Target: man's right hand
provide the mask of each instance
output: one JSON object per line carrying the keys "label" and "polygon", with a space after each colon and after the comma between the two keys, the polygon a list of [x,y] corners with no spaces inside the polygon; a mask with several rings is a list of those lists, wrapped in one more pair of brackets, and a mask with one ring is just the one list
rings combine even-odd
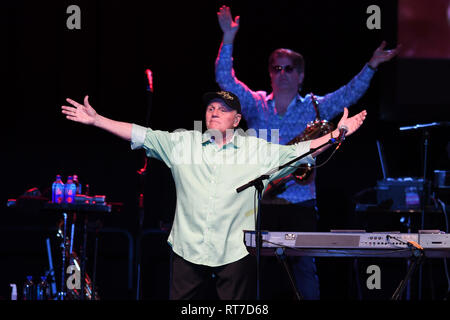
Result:
{"label": "man's right hand", "polygon": [[217,13],[219,24],[223,32],[223,43],[225,44],[229,44],[233,43],[236,34],[239,28],[239,21],[240,17],[236,16],[234,21],[233,21],[231,13],[230,8],[224,5],[220,9]]}
{"label": "man's right hand", "polygon": [[95,111],[90,105],[88,100],[88,96],[85,96],[83,105],[71,99],[68,98],[65,100],[73,106],[62,106],[62,113],[65,114],[67,119],[77,122],[89,125],[92,125],[105,130],[119,137],[128,141],[131,141],[132,135],[132,123],[123,122],[112,120],[102,116]]}
{"label": "man's right hand", "polygon": [[88,96],[85,96],[84,101],[84,105],[81,104],[69,98],[65,100],[70,103],[73,107],[67,106],[62,106],[62,113],[65,114],[67,119],[89,125],[94,125],[97,118],[97,113],[90,105],[88,100]]}

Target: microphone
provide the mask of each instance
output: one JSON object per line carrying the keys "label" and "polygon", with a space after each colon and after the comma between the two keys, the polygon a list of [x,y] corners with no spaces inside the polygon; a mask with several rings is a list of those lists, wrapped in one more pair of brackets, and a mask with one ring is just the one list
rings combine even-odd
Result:
{"label": "microphone", "polygon": [[152,94],[153,92],[153,78],[152,71],[150,69],[146,69],[145,72],[146,73],[148,82],[148,86],[147,90],[151,92]]}
{"label": "microphone", "polygon": [[345,140],[345,136],[348,131],[348,127],[345,125],[341,125],[339,128],[339,135],[337,139],[337,141],[341,142]]}

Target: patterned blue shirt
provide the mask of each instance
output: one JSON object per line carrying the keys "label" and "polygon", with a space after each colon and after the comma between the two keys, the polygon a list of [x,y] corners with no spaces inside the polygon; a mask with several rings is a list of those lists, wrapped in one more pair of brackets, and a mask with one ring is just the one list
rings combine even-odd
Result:
{"label": "patterned blue shirt", "polygon": [[[278,129],[279,139],[279,144],[286,144],[305,130],[308,123],[315,120],[316,114],[310,93],[303,97],[298,94],[290,103],[284,116],[276,113],[274,96],[264,91],[254,91],[236,78],[233,66],[232,50],[233,44],[222,44],[215,65],[216,80],[221,89],[232,92],[237,95],[241,103],[242,113],[250,128],[255,129],[257,134],[263,129],[267,129],[267,136],[258,136],[272,142],[271,129]],[[368,88],[375,71],[366,64],[360,73],[353,78],[350,82],[337,90],[324,96],[317,96],[318,103],[321,119],[329,120],[343,112],[343,108],[355,104]],[[290,180],[285,191],[277,196],[291,203],[298,203],[316,198],[315,185],[314,181],[306,185],[300,185]]]}

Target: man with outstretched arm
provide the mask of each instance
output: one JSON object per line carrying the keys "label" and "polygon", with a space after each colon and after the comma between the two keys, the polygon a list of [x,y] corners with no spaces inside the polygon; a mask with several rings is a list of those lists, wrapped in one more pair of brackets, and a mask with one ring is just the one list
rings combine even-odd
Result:
{"label": "man with outstretched arm", "polygon": [[[176,188],[177,201],[174,220],[168,241],[174,253],[170,299],[205,299],[205,285],[214,273],[216,280],[216,288],[219,299],[254,299],[256,291],[255,260],[248,252],[243,241],[243,230],[255,230],[255,223],[253,201],[255,192],[249,188],[239,193],[235,192],[238,187],[278,166],[283,164],[325,143],[330,139],[330,135],[288,146],[269,143],[263,139],[248,135],[237,129],[241,118],[241,107],[238,97],[228,91],[206,93],[203,97],[206,107],[205,116],[207,131],[203,133],[195,130],[170,132],[160,131],[130,123],[112,120],[98,114],[90,104],[86,95],[83,105],[67,98],[68,106],[62,106],[62,112],[67,119],[100,128],[130,142],[132,149],[144,148],[147,156],[156,158],[162,161],[171,169]],[[347,136],[356,131],[362,124],[366,116],[366,110],[348,119],[346,109],[339,124],[348,127]],[[269,180],[276,179],[291,172],[294,168],[288,167],[270,176]],[[300,161],[314,163],[314,157],[327,147],[323,147]],[[340,133],[335,130],[333,138]]]}

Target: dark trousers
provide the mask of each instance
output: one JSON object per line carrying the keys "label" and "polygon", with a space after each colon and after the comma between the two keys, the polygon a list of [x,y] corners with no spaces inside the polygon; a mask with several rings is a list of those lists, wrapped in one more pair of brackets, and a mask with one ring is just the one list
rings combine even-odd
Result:
{"label": "dark trousers", "polygon": [[249,255],[235,262],[217,267],[212,267],[194,264],[186,260],[172,252],[173,256],[172,261],[172,281],[170,291],[170,300],[186,300],[190,299],[194,300],[201,299],[207,300],[212,298],[211,293],[211,285],[215,290],[218,298],[222,300],[251,300],[256,298],[256,278],[255,274],[256,266],[256,261],[254,257]]}
{"label": "dark trousers", "polygon": [[[315,200],[312,200],[297,204],[284,204],[280,205],[268,204],[261,205],[261,226],[262,230],[275,231],[286,231],[309,232],[313,232],[317,231],[318,212],[315,204]],[[306,300],[316,300],[320,299],[320,294],[319,279],[317,275],[317,270],[314,257],[288,256],[288,262],[294,278],[297,289]],[[283,268],[278,268],[279,272],[284,272]]]}

